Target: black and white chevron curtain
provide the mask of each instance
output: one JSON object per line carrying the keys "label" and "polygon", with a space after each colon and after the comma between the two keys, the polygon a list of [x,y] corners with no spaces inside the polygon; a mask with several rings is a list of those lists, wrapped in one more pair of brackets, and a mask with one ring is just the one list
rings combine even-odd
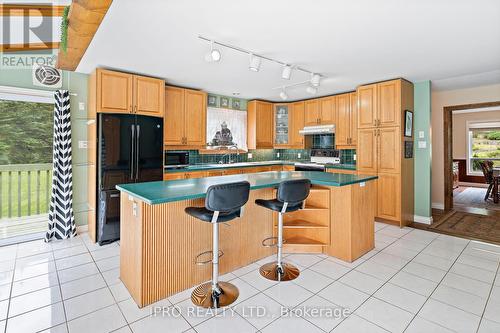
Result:
{"label": "black and white chevron curtain", "polygon": [[54,124],[53,151],[53,174],[51,198],[50,205],[48,230],[45,237],[45,241],[48,242],[53,238],[60,239],[64,239],[72,237],[76,235],[76,228],[72,204],[72,158],[71,135],[70,102],[70,96],[68,90],[56,90],[55,95]]}

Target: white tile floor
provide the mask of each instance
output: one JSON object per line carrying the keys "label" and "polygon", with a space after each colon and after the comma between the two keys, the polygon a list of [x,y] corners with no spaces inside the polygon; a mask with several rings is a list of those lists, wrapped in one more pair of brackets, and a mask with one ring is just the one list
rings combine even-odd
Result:
{"label": "white tile floor", "polygon": [[[240,295],[236,303],[224,310],[194,312],[189,298],[191,290],[184,291],[143,309],[137,307],[119,278],[119,244],[115,243],[104,247],[91,244],[85,233],[73,239],[46,244],[38,241],[0,248],[0,332],[55,332],[60,333],[97,332],[288,332],[500,332],[500,277],[499,273],[500,247],[409,228],[403,229],[376,223],[376,249],[350,264],[325,255],[290,254],[285,259],[302,269],[299,278],[292,282],[275,283],[262,278],[258,272],[259,265],[270,260],[267,258],[223,276],[223,280],[230,281],[239,288]],[[307,309],[350,310],[351,314],[343,317],[316,316]],[[153,311],[164,311],[164,315],[151,315]],[[256,315],[261,310],[266,309],[266,316]],[[289,307],[291,311],[283,312],[283,307]]]}

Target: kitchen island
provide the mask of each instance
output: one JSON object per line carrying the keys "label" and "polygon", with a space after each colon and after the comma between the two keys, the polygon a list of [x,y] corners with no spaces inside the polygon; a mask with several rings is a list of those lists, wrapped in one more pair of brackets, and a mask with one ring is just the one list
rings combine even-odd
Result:
{"label": "kitchen island", "polygon": [[308,178],[312,184],[311,192],[303,210],[285,215],[284,228],[285,252],[321,252],[349,262],[353,261],[374,248],[374,221],[376,202],[376,176],[355,175],[319,172],[276,171],[214,177],[118,185],[117,189],[121,190],[120,277],[137,304],[142,307],[208,280],[211,273],[211,265],[195,265],[195,256],[212,248],[211,225],[193,218],[184,212],[184,208],[191,206],[203,206],[207,188],[212,185],[247,180],[250,184],[250,198],[244,209],[243,216],[220,227],[220,249],[225,253],[220,262],[219,271],[223,274],[249,264],[274,253],[274,248],[262,247],[262,240],[275,234],[276,213],[255,205],[255,199],[270,199],[275,197],[275,189],[281,181],[293,179]]}

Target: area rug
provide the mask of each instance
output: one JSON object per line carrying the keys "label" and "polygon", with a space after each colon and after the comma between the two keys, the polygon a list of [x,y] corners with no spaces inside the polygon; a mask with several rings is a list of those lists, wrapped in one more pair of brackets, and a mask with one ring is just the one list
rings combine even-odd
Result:
{"label": "area rug", "polygon": [[482,215],[458,211],[454,211],[446,215],[438,222],[430,226],[431,228],[448,233],[466,237],[496,242],[496,243],[500,242],[500,216],[492,216]]}

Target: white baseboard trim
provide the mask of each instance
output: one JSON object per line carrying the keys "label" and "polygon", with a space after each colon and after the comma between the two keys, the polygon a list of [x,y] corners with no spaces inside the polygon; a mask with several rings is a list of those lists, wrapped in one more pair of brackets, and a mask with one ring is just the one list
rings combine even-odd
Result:
{"label": "white baseboard trim", "polygon": [[442,203],[432,203],[431,207],[435,209],[439,209],[444,210],[444,204]]}
{"label": "white baseboard trim", "polygon": [[88,225],[80,225],[82,226],[77,226],[77,234],[88,232]]}
{"label": "white baseboard trim", "polygon": [[477,183],[463,182],[459,182],[460,187],[461,186],[472,187],[486,188],[490,185],[483,183]]}
{"label": "white baseboard trim", "polygon": [[426,224],[431,225],[433,221],[433,218],[431,217],[422,216],[414,215],[414,222]]}

